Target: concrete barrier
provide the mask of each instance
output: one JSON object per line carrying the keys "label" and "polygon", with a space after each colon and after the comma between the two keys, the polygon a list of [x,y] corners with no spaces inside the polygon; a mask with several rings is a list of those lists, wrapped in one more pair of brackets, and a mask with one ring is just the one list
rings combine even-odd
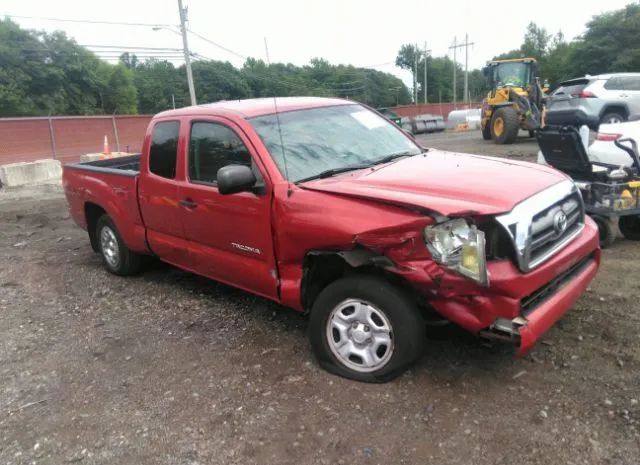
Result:
{"label": "concrete barrier", "polygon": [[51,159],[44,159],[31,162],[25,162],[2,165],[0,165],[0,187],[10,187],[49,182],[61,181],[62,170],[60,161]]}

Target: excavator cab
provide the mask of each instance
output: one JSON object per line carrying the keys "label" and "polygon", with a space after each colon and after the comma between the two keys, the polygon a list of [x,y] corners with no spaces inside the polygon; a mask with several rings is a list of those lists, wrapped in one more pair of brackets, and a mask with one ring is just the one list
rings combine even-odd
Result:
{"label": "excavator cab", "polygon": [[489,62],[483,71],[488,83],[490,90],[483,102],[481,122],[482,135],[485,140],[492,140],[498,144],[510,144],[514,142],[520,129],[529,131],[529,135],[533,137],[535,130],[540,127],[542,106],[546,87],[546,82],[544,89],[540,84],[537,61],[533,58],[518,58],[520,59],[498,60]]}

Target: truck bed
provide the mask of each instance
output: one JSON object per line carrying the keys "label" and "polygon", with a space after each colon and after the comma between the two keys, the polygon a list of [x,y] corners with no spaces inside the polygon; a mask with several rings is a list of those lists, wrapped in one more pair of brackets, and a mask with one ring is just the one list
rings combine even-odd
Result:
{"label": "truck bed", "polygon": [[[63,167],[63,185],[70,209],[70,214],[79,225],[91,231],[95,228],[95,222],[100,212],[105,212],[111,217],[124,240],[128,245],[130,249],[140,253],[148,253],[145,237],[145,230],[138,203],[138,186],[140,159],[140,154],[128,156],[74,164],[68,164]],[[97,212],[91,215],[90,211]]]}
{"label": "truck bed", "polygon": [[135,176],[139,174],[140,158],[140,154],[129,155],[131,156],[112,158],[88,162],[83,162],[65,165],[65,169],[78,169],[128,176]]}

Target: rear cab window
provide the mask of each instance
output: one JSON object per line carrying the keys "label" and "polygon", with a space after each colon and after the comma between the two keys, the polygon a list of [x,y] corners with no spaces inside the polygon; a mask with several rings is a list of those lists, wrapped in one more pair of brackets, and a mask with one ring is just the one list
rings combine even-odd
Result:
{"label": "rear cab window", "polygon": [[160,122],[155,125],[153,129],[151,140],[149,156],[149,169],[151,173],[169,179],[175,179],[176,175],[178,141],[180,125],[179,121],[169,121],[165,122]]}

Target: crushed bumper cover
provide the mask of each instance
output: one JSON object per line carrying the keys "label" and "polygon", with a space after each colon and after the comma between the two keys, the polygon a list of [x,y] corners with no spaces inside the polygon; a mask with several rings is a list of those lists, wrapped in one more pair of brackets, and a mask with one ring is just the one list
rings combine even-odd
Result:
{"label": "crushed bumper cover", "polygon": [[600,250],[596,250],[593,254],[583,260],[545,286],[523,300],[522,325],[518,327],[517,331],[520,341],[516,356],[520,357],[527,354],[535,344],[539,338],[565,314],[585,291],[597,272],[600,258]]}

